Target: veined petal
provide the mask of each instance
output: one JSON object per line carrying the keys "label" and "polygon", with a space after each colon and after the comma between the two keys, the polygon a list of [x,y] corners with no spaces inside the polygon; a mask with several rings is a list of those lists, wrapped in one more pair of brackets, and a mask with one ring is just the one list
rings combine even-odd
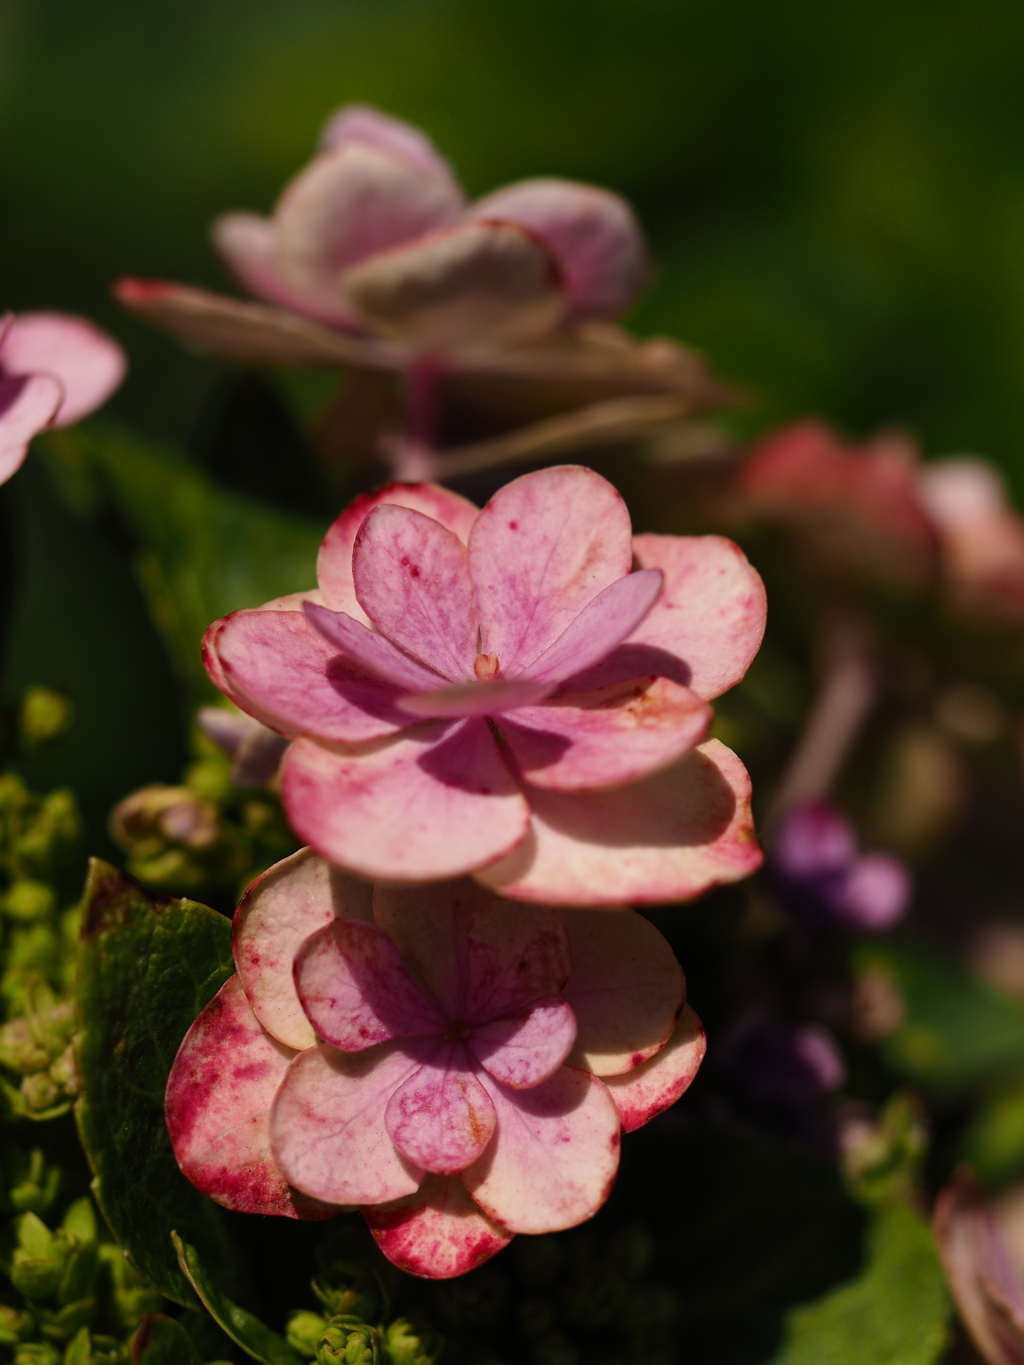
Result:
{"label": "veined petal", "polygon": [[[240,708],[273,729],[292,737],[309,732],[330,741],[356,743],[392,734],[410,724],[407,716],[395,710],[394,702],[400,690],[344,657],[300,611],[246,610],[212,624],[204,640],[204,663],[213,681]],[[324,608],[310,607],[310,611],[325,612]]]}
{"label": "veined petal", "polygon": [[197,1018],[183,1041],[170,1071],[165,1100],[167,1125],[176,1159],[184,1174],[204,1194],[225,1207],[242,1212],[298,1218],[323,1218],[340,1210],[321,1205],[290,1188],[270,1152],[269,1117],[272,1102],[294,1053],[263,1030],[246,1000],[239,977],[232,977]]}
{"label": "veined petal", "polygon": [[296,1055],[281,1083],[271,1111],[271,1143],[275,1159],[290,1183],[321,1201],[353,1205],[382,1203],[414,1193],[422,1174],[397,1153],[385,1125],[384,1113],[392,1093],[423,1064],[422,1043],[388,1044],[361,1053],[344,1053],[322,1044]]}
{"label": "veined petal", "polygon": [[374,923],[335,919],[305,940],[294,959],[295,986],[304,1011],[320,1038],[343,1051],[356,1052],[393,1039],[442,1036],[448,1024],[443,1014],[411,976],[391,938]]}
{"label": "veined petal", "polygon": [[285,754],[282,767],[282,795],[289,819],[300,836],[331,861],[372,879],[427,881],[462,875],[502,857],[524,838],[529,826],[529,810],[484,721],[468,720],[451,727],[444,722],[420,725],[396,739],[355,752],[337,753],[305,739],[298,740]]}
{"label": "veined petal", "polygon": [[568,937],[559,913],[545,906],[514,905],[496,898],[475,912],[468,927],[463,996],[458,1013],[460,1020],[474,1028],[560,992],[570,972]]}
{"label": "veined petal", "polygon": [[225,264],[238,281],[249,293],[329,325],[355,330],[359,323],[337,294],[293,287],[279,275],[276,259],[276,238],[273,220],[253,213],[233,212],[218,217],[212,228],[213,243]]}
{"label": "veined petal", "polygon": [[356,595],[366,615],[392,643],[448,680],[472,679],[477,649],[477,627],[472,590],[468,573],[466,547],[455,534],[430,517],[409,508],[385,504],[370,511],[358,531],[353,552],[352,567]]}
{"label": "veined petal", "polygon": [[632,556],[629,515],[620,494],[601,476],[580,466],[559,466],[524,475],[500,489],[479,514],[469,537],[469,568],[474,587],[481,630],[481,652],[496,654],[503,673],[523,673],[567,628],[587,604],[604,589],[630,572]]}
{"label": "veined petal", "polygon": [[624,1131],[631,1132],[642,1126],[676,1102],[689,1087],[696,1075],[706,1051],[706,1038],[700,1020],[689,1006],[685,1006],[676,1028],[665,1047],[635,1069],[621,1074],[605,1077],[604,1082],[620,1114]]}
{"label": "veined petal", "polygon": [[388,932],[404,959],[412,965],[450,1017],[463,1017],[466,1002],[463,979],[466,963],[468,925],[473,915],[496,900],[493,893],[467,877],[456,880],[413,886],[377,883],[373,891],[374,915],[377,923]]}
{"label": "veined petal", "polygon": [[343,611],[367,625],[369,621],[357,600],[353,581],[352,558],[356,536],[367,515],[377,506],[392,505],[409,508],[433,519],[452,532],[465,544],[480,510],[465,498],[438,485],[393,483],[357,497],[338,517],[329,529],[320,548],[317,565],[317,577],[327,606],[336,611]]}
{"label": "veined petal", "polygon": [[438,153],[430,139],[416,127],[365,104],[350,104],[340,108],[329,118],[321,134],[320,145],[323,150],[330,151],[352,143],[376,148],[391,155],[423,173],[452,180],[454,176],[450,163]]}
{"label": "veined petal", "polygon": [[497,1122],[493,1101],[471,1068],[466,1048],[458,1042],[442,1046],[392,1094],[385,1113],[385,1122],[397,1150],[417,1167],[439,1174],[452,1174],[463,1170],[477,1158],[491,1140]]}
{"label": "veined petal", "polygon": [[588,1072],[564,1065],[548,1080],[528,1090],[510,1090],[489,1077],[483,1079],[497,1110],[497,1133],[482,1157],[462,1174],[467,1190],[486,1213],[513,1232],[542,1233],[569,1229],[593,1215],[607,1199],[618,1167],[620,1144],[620,1116],[604,1084]]}
{"label": "veined petal", "polygon": [[576,1015],[578,1030],[572,1062],[604,1077],[634,1070],[663,1047],[674,1031],[685,1001],[685,976],[669,944],[653,924],[632,910],[598,910],[564,909],[561,913],[569,938],[572,970],[562,993]]}
{"label": "veined petal", "polygon": [[36,375],[29,377],[9,378],[0,376],[0,484],[6,482],[17,470],[24,460],[29,441],[52,422],[62,402],[63,389],[55,379],[45,375]]}
{"label": "veined petal", "polygon": [[533,1087],[546,1080],[556,1072],[572,1051],[576,1036],[576,1020],[572,1009],[562,997],[551,997],[517,1011],[475,1026],[468,1040],[468,1046],[485,1070],[498,1081],[514,1090]]}
{"label": "veined petal", "polygon": [[395,689],[408,690],[434,687],[441,680],[415,659],[411,659],[383,635],[378,634],[344,612],[335,612],[311,602],[304,606],[305,617],[321,636],[349,659]]}
{"label": "veined petal", "polygon": [[570,792],[613,787],[632,782],[677,762],[703,738],[711,718],[710,707],[687,688],[663,678],[645,678],[612,684],[588,693],[557,696],[538,706],[525,707],[498,719],[499,728],[526,781],[539,789]]}
{"label": "veined petal", "polygon": [[750,814],[750,780],[738,757],[717,741],[709,739],[673,767],[625,787],[567,795],[528,788],[532,817],[531,834],[512,854],[474,874],[485,884],[514,899],[562,905],[620,905],[627,902],[660,903],[693,898],[714,886],[750,875],[762,862]]}
{"label": "veined petal", "polygon": [[494,679],[459,683],[425,692],[410,693],[400,698],[397,703],[400,710],[412,716],[429,718],[472,716],[493,716],[523,706],[532,706],[553,691],[556,684],[524,679]]}
{"label": "veined petal", "polygon": [[126,353],[114,339],[84,318],[55,312],[30,312],[16,315],[0,339],[0,371],[7,376],[47,375],[57,380],[62,390],[60,407],[53,420],[55,426],[62,427],[75,423],[102,406],[123,381],[127,367]]}
{"label": "veined petal", "polygon": [[308,937],[340,916],[364,921],[372,918],[371,887],[329,865],[307,848],[285,858],[256,879],[246,892],[235,914],[233,926],[233,952],[239,975],[256,1018],[278,1040],[297,1051],[313,1045],[317,1040],[298,998],[292,971],[297,951]]}
{"label": "veined petal", "polygon": [[389,1261],[407,1273],[429,1279],[448,1279],[464,1274],[480,1265],[508,1244],[512,1235],[488,1217],[471,1198],[458,1177],[427,1175],[416,1193],[392,1204],[364,1208],[363,1214],[375,1241]]}
{"label": "veined petal", "polygon": [[659,570],[645,569],[625,576],[611,584],[590,601],[564,631],[529,667],[529,677],[536,679],[564,680],[600,661],[632,633],[648,614],[661,592],[663,578]]}

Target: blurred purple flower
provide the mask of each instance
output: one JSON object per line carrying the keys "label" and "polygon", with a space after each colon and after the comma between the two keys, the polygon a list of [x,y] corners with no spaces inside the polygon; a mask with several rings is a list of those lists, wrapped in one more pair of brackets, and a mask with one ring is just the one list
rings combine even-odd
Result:
{"label": "blurred purple flower", "polygon": [[845,1079],[845,1065],[837,1044],[826,1030],[816,1025],[792,1027],[765,1020],[750,1023],[732,1044],[728,1067],[735,1080],[750,1097],[760,1101],[799,1104],[814,1100],[839,1088]]}

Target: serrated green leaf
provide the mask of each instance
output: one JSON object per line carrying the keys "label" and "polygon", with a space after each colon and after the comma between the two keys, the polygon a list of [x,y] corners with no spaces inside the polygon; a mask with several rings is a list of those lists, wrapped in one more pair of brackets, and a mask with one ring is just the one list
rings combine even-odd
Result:
{"label": "serrated green leaf", "polygon": [[171,1235],[181,1269],[188,1278],[198,1297],[222,1330],[246,1352],[264,1365],[302,1365],[301,1359],[283,1337],[269,1328],[253,1315],[230,1300],[212,1281],[196,1249],[186,1243],[175,1230]]}
{"label": "serrated green leaf", "polygon": [[813,1303],[788,1314],[785,1343],[771,1365],[895,1365],[932,1365],[945,1346],[949,1304],[945,1282],[928,1226],[910,1207],[896,1202],[876,1212],[868,1240],[867,1264],[862,1276]]}
{"label": "serrated green leaf", "polygon": [[200,1365],[201,1358],[188,1332],[176,1321],[163,1314],[151,1313],[141,1319],[130,1343],[130,1365]]}
{"label": "serrated green leaf", "polygon": [[182,1229],[221,1268],[232,1263],[219,1209],[195,1189],[179,1171],[165,1126],[163,1105],[166,1080],[179,1043],[195,1017],[232,973],[230,921],[206,906],[152,894],[104,862],[92,860],[83,903],[79,963],[80,1029],[75,1047],[82,1091],[75,1108],[80,1134],[95,1176],[94,1192],[104,1216],[136,1269],[167,1297],[194,1308],[199,1303],[168,1241],[172,1227]]}

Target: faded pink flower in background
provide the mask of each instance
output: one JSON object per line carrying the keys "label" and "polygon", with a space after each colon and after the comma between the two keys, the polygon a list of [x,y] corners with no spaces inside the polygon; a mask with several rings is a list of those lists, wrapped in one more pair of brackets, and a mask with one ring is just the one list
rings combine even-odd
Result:
{"label": "faded pink flower in background", "polygon": [[595,1214],[610,1192],[618,1163],[621,1130],[637,1129],[680,1097],[695,1076],[706,1046],[700,1024],[685,1002],[685,979],[667,943],[648,921],[631,911],[562,910],[508,903],[466,880],[420,888],[367,887],[304,850],[276,865],[250,888],[234,919],[237,973],[198,1018],[179,1049],[167,1086],[167,1120],[175,1153],[185,1175],[213,1200],[240,1211],[313,1219],[359,1206],[385,1255],[408,1272],[437,1279],[464,1273],[502,1248],[515,1233],[542,1233],[571,1227]]}
{"label": "faded pink flower in background", "polygon": [[318,560],[319,588],[214,622],[207,633],[204,656],[212,679],[240,709],[294,741],[282,761],[282,796],[297,834],[326,859],[369,878],[422,882],[472,873],[505,896],[560,905],[674,901],[747,875],[761,863],[749,812],[749,779],[737,757],[717,741],[704,739],[711,713],[707,701],[739,681],[760,644],[765,618],[764,586],[735,544],[718,537],[631,536],[628,512],[616,489],[591,470],[567,465],[524,476],[499,491],[483,510],[439,486],[394,485],[356,500],[329,529]]}
{"label": "faded pink flower in background", "polygon": [[123,350],[113,339],[84,319],[67,314],[40,312],[6,316],[0,319],[0,484],[10,478],[22,464],[31,438],[49,426],[63,427],[74,424],[102,405],[122,382],[127,364]]}

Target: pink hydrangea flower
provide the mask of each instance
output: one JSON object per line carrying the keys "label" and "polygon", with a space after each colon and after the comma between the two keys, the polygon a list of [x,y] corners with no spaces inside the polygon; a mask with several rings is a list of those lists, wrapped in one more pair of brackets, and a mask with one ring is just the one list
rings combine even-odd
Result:
{"label": "pink hydrangea flower", "polygon": [[125,355],[117,343],[86,320],[66,314],[39,312],[0,317],[0,485],[12,476],[22,464],[31,438],[49,426],[63,427],[74,424],[103,404],[123,379],[126,367]]}
{"label": "pink hydrangea flower", "polygon": [[235,975],[200,1015],[181,1045],[168,1081],[165,1112],[180,1168],[201,1191],[230,1209],[312,1219],[359,1206],[385,1255],[411,1273],[432,1278],[459,1275],[490,1257],[518,1233],[542,1233],[571,1227],[594,1214],[610,1192],[618,1164],[621,1132],[637,1129],[680,1097],[695,1076],[706,1046],[700,1023],[685,1003],[685,980],[669,946],[653,926],[633,911],[563,910],[498,900],[468,880],[420,888],[370,887],[332,868],[306,849],[276,865],[251,887],[235,915]]}
{"label": "pink hydrangea flower", "polygon": [[214,622],[207,633],[204,655],[211,678],[241,709],[294,741],[282,761],[282,793],[287,814],[301,839],[330,861],[372,879],[424,881],[470,874],[512,898],[558,904],[613,904],[683,899],[750,873],[761,863],[749,812],[749,778],[735,754],[706,735],[711,699],[739,680],[759,646],[765,619],[764,586],[736,546],[720,537],[631,536],[628,512],[616,489],[591,470],[567,465],[523,476],[499,491],[483,510],[439,486],[394,485],[356,500],[331,527],[320,550],[319,588]]}

